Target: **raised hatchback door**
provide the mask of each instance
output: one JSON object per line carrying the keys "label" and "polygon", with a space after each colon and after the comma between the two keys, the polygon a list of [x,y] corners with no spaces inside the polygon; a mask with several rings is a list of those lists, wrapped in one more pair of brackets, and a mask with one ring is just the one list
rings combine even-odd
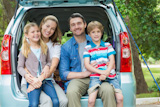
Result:
{"label": "raised hatchback door", "polygon": [[82,4],[96,2],[104,2],[106,5],[106,3],[110,3],[113,1],[111,0],[16,0],[19,1],[20,5],[23,6],[28,6],[26,7],[31,6],[50,6],[61,3],[78,3]]}

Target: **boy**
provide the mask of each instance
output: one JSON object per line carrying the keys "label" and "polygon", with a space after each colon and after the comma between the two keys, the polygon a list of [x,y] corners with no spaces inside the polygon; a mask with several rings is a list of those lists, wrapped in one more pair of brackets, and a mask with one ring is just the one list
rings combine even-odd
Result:
{"label": "boy", "polygon": [[[104,80],[113,85],[113,86],[115,90],[115,94],[117,102],[117,107],[123,107],[123,97],[122,93],[120,89],[119,81],[117,79],[115,71],[113,68],[114,68],[115,64],[114,54],[116,54],[116,53],[112,47],[113,46],[109,43],[108,42],[106,43],[101,40],[102,35],[104,30],[103,26],[100,22],[96,21],[91,21],[88,25],[87,30],[89,35],[92,39],[92,41],[85,46],[85,49],[83,57],[84,59],[84,64],[87,70],[91,72],[92,72],[90,76],[90,82],[88,92],[89,96],[88,103],[88,107],[93,107],[95,104],[96,96],[97,98],[98,89],[100,86],[102,82],[102,80]],[[96,62],[96,65],[94,66],[90,64],[94,62]],[[107,64],[106,66],[107,62],[109,62],[108,67]]]}

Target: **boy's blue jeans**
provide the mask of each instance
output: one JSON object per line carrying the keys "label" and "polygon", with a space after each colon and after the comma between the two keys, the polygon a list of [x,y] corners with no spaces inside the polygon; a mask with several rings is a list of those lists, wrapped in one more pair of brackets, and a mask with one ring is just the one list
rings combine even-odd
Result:
{"label": "boy's blue jeans", "polygon": [[[38,107],[39,103],[39,99],[41,91],[42,90],[49,96],[50,96],[51,99],[53,103],[53,107],[59,107],[59,102],[55,89],[51,80],[44,80],[41,87],[32,91],[29,93],[28,94],[29,103],[29,107]],[[27,89],[29,85],[29,84],[28,82],[27,85]]]}

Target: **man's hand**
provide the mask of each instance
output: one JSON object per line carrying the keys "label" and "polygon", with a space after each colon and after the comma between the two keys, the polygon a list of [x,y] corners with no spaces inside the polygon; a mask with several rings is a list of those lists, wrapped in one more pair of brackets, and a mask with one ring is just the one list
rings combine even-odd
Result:
{"label": "man's hand", "polygon": [[81,74],[85,77],[83,78],[88,77],[89,77],[91,73],[92,72],[85,70],[87,71],[81,72],[84,74]]}
{"label": "man's hand", "polygon": [[32,84],[33,82],[34,77],[30,74],[28,73],[26,74],[24,75],[26,76],[24,76],[26,80],[29,84]]}

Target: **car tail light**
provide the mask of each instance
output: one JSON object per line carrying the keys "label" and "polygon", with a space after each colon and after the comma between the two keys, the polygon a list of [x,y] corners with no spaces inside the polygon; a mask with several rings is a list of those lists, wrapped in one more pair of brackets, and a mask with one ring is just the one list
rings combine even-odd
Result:
{"label": "car tail light", "polygon": [[124,32],[120,33],[119,37],[120,36],[121,50],[121,65],[120,72],[131,72],[132,70],[132,62],[131,51],[129,37],[127,33],[125,32]]}
{"label": "car tail light", "polygon": [[11,59],[10,57],[11,51],[10,53],[11,41],[11,36],[7,34],[5,36],[4,34],[3,40],[1,46],[1,75],[5,75],[12,74],[11,69],[11,61],[10,63]]}

